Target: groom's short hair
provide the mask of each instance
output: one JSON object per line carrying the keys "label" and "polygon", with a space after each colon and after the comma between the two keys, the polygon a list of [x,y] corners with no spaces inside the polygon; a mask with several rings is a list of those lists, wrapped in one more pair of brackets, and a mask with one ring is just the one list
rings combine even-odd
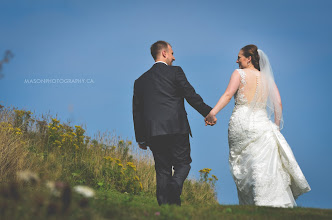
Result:
{"label": "groom's short hair", "polygon": [[166,50],[168,49],[168,45],[172,46],[167,42],[165,41],[158,41],[153,44],[152,45],[150,49],[151,50],[151,54],[154,59],[155,60],[156,60],[158,55],[162,49],[166,49]]}

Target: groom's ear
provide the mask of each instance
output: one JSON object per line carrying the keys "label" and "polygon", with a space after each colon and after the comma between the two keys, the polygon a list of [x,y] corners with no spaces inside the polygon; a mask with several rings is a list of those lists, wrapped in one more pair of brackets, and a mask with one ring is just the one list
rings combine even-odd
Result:
{"label": "groom's ear", "polygon": [[164,50],[162,51],[162,55],[165,59],[166,57],[166,53],[167,55],[166,50]]}

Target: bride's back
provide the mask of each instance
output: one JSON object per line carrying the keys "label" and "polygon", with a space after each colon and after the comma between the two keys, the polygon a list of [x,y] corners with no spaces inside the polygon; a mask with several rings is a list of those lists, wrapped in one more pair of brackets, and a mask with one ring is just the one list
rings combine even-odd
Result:
{"label": "bride's back", "polygon": [[266,87],[264,82],[265,82],[264,78],[262,78],[260,71],[259,71],[255,69],[242,69],[239,71],[241,76],[241,81],[239,89],[239,92],[242,93],[246,103],[255,105],[259,103],[265,105],[267,100],[267,93],[266,91],[267,87]]}

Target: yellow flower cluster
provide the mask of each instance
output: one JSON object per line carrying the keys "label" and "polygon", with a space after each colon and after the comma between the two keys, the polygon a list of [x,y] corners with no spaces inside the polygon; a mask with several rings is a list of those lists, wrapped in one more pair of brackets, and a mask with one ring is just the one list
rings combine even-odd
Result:
{"label": "yellow flower cluster", "polygon": [[12,124],[11,124],[7,122],[2,122],[1,121],[0,126],[5,128],[8,127],[12,127]]}
{"label": "yellow flower cluster", "polygon": [[19,128],[18,127],[14,128],[12,124],[7,122],[1,122],[0,127],[2,129],[6,130],[10,132],[14,132],[14,134],[19,135],[23,134],[22,133],[22,130]]}
{"label": "yellow flower cluster", "polygon": [[219,179],[214,175],[211,176],[217,181]]}
{"label": "yellow flower cluster", "polygon": [[206,168],[203,169],[198,172],[202,173],[206,173],[209,174],[212,169]]}
{"label": "yellow flower cluster", "polygon": [[62,147],[61,142],[57,140],[56,141],[55,139],[54,144],[60,148]]}
{"label": "yellow flower cluster", "polygon": [[20,135],[22,134],[22,132],[20,128],[15,128],[14,130],[15,134]]}
{"label": "yellow flower cluster", "polygon": [[56,124],[57,125],[60,121],[55,118],[52,118],[53,125],[54,124]]}
{"label": "yellow flower cluster", "polygon": [[127,167],[129,167],[135,171],[136,171],[136,166],[132,163],[134,162],[127,162]]}
{"label": "yellow flower cluster", "polygon": [[60,124],[60,121],[56,118],[52,118],[51,121],[48,126],[49,132],[50,143],[54,146],[56,146],[60,148],[63,146],[71,146],[75,147],[76,150],[79,150],[81,146],[82,146],[89,143],[89,139],[91,139],[84,136],[85,131],[81,126],[77,126],[76,124],[75,128],[73,128],[71,126]]}
{"label": "yellow flower cluster", "polygon": [[34,114],[30,111],[20,110],[14,110],[14,112],[15,112],[17,117],[23,117],[25,114],[30,116],[30,115]]}
{"label": "yellow flower cluster", "polygon": [[136,180],[139,184],[142,191],[143,188],[142,182],[140,182],[140,180],[138,176],[134,176],[133,180],[134,179],[135,182]]}
{"label": "yellow flower cluster", "polygon": [[60,135],[61,137],[61,141],[63,144],[67,143],[71,143],[73,140],[76,134],[73,132],[69,132],[71,133],[65,133]]}
{"label": "yellow flower cluster", "polygon": [[75,132],[77,139],[78,145],[82,145],[84,142],[84,135],[82,135],[86,132],[85,131],[81,126],[77,126],[76,124],[75,128],[76,128]]}
{"label": "yellow flower cluster", "polygon": [[112,156],[104,156],[104,159],[107,161],[113,162],[114,160],[114,167],[112,164],[112,168],[115,168],[117,172],[119,172],[121,175],[124,181],[130,181],[127,183],[134,184],[132,187],[139,186],[139,187],[142,191],[143,187],[139,177],[135,174],[137,170],[137,169],[134,163],[132,162],[127,162],[124,164],[120,159],[111,157]]}
{"label": "yellow flower cluster", "polygon": [[115,161],[113,160],[115,159],[110,156],[105,156],[104,159],[107,160],[111,161],[111,162]]}

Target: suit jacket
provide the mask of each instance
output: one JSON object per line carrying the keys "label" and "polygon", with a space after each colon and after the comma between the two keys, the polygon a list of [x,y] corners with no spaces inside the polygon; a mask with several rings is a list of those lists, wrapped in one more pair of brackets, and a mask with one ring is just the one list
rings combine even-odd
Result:
{"label": "suit jacket", "polygon": [[135,134],[137,142],[149,142],[150,137],[154,136],[172,134],[180,134],[191,133],[186,111],[184,105],[184,99],[204,117],[208,115],[212,108],[204,103],[200,95],[197,94],[194,89],[188,81],[181,67],[177,66],[169,66],[163,63],[155,63],[152,68],[139,77],[134,83],[133,106],[133,115]]}

